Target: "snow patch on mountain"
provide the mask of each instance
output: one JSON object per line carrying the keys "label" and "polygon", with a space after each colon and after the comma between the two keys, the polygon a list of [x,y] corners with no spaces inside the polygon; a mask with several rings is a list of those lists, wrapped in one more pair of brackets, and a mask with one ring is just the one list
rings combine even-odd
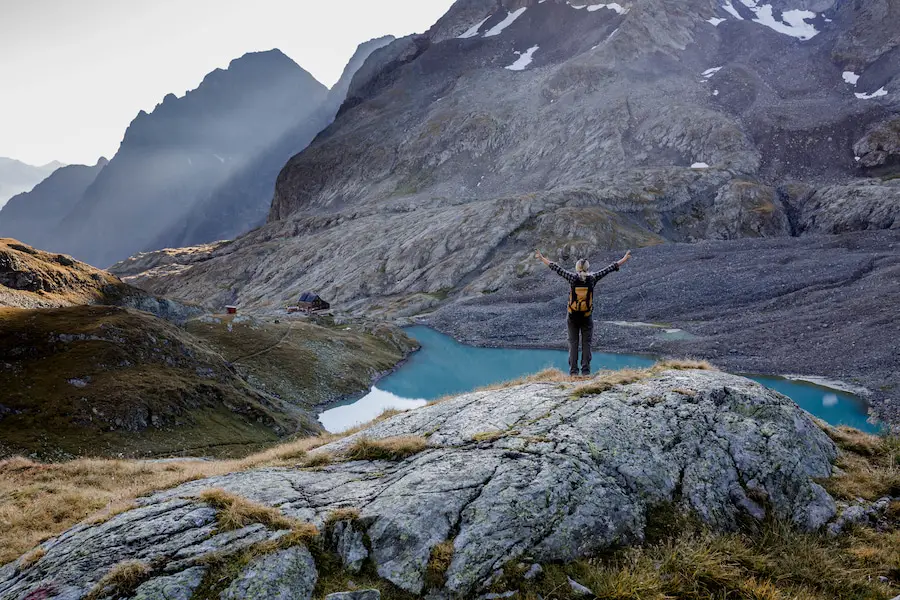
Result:
{"label": "snow patch on mountain", "polygon": [[861,76],[852,71],[844,71],[842,77],[843,75],[843,80],[847,83],[855,86]]}
{"label": "snow patch on mountain", "polygon": [[714,75],[720,71],[723,67],[714,67],[716,68],[712,68],[708,69],[702,73],[702,75],[705,79],[709,79]]}
{"label": "snow patch on mountain", "polygon": [[522,15],[527,9],[527,7],[523,7],[512,12],[509,12],[505,19],[487,31],[484,35],[484,37],[491,37],[499,35]]}
{"label": "snow patch on mountain", "polygon": [[878,90],[870,94],[862,93],[856,93],[855,95],[858,99],[862,99],[866,100],[886,96],[889,92],[883,87]]}
{"label": "snow patch on mountain", "polygon": [[621,15],[628,14],[628,9],[617,3],[605,3],[607,4],[585,5],[577,5],[569,4],[573,9],[580,10],[586,8],[588,12],[594,12],[604,8],[612,10]]}
{"label": "snow patch on mountain", "polygon": [[[782,11],[780,20],[775,17],[775,12],[771,4],[761,4],[756,0],[740,0],[742,4],[755,14],[755,18],[751,21],[765,26],[779,33],[793,37],[805,42],[816,36],[819,32],[812,23],[807,22],[817,18],[818,14],[808,10],[798,10],[798,9]],[[745,20],[730,0],[726,0],[722,6],[723,10],[739,20]]]}
{"label": "snow patch on mountain", "polygon": [[723,22],[724,22],[728,19],[714,17],[707,20],[709,23],[716,27]]}
{"label": "snow patch on mountain", "polygon": [[508,70],[515,71],[522,71],[532,63],[534,54],[539,48],[539,46],[535,45],[523,53],[517,51],[516,53],[520,57],[511,65],[504,67]]}
{"label": "snow patch on mountain", "polygon": [[474,25],[465,32],[456,39],[466,39],[471,38],[477,36],[481,28],[490,18],[490,16],[480,22]]}

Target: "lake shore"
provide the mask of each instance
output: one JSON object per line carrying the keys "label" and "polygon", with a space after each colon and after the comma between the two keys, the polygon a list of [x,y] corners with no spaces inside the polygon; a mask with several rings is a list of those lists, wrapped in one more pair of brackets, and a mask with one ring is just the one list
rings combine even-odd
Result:
{"label": "lake shore", "polygon": [[[836,380],[869,390],[873,414],[894,427],[900,426],[900,322],[896,301],[900,293],[900,230],[874,233],[666,245],[637,250],[633,261],[598,284],[594,342],[597,351],[704,358],[731,372],[778,375],[797,374]],[[464,343],[484,347],[565,348],[565,283],[548,271],[494,294],[457,298],[424,319],[424,323]],[[603,266],[617,257],[610,253],[591,259],[595,265]]]}

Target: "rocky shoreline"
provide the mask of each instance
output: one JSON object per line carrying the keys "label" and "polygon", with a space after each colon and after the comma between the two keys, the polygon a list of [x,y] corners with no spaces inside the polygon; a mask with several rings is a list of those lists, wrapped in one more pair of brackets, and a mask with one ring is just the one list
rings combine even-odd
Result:
{"label": "rocky shoreline", "polygon": [[[798,374],[838,380],[871,391],[867,398],[879,420],[900,427],[900,321],[895,300],[900,296],[900,230],[830,236],[702,242],[694,244],[671,244],[638,250],[629,266],[600,282],[595,313],[595,346],[598,351],[704,358],[729,371],[770,375]],[[424,323],[467,344],[489,347],[565,348],[565,283],[548,272],[539,272],[495,293],[476,297],[459,297],[423,319]],[[595,265],[604,265],[618,257],[608,253],[602,257],[591,257]]]}

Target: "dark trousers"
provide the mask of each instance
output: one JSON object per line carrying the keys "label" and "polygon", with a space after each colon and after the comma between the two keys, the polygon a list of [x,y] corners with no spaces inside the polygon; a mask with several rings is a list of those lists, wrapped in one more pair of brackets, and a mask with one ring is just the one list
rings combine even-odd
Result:
{"label": "dark trousers", "polygon": [[569,358],[570,374],[574,375],[578,374],[578,369],[579,347],[580,345],[582,355],[581,362],[581,372],[584,376],[590,374],[590,365],[592,357],[591,349],[593,332],[593,322],[591,317],[571,314],[569,314],[567,319],[569,350]]}

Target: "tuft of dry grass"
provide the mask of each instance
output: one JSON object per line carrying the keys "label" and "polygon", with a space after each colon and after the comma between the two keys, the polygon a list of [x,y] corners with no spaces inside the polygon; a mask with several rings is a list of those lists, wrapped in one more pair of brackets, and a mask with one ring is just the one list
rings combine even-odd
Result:
{"label": "tuft of dry grass", "polygon": [[152,570],[146,563],[139,561],[124,561],[116,565],[104,576],[98,582],[87,596],[85,600],[96,600],[103,597],[129,597],[135,590],[139,586],[150,577]]}
{"label": "tuft of dry grass", "polygon": [[46,550],[42,547],[38,546],[21,557],[19,564],[19,569],[25,569],[29,568],[35,564],[46,555]]}
{"label": "tuft of dry grass", "polygon": [[697,391],[692,389],[686,388],[673,388],[672,392],[679,394],[690,397],[697,396]]}
{"label": "tuft of dry grass", "polygon": [[478,433],[472,436],[472,441],[477,442],[492,442],[507,437],[518,435],[520,432],[517,430],[506,430],[504,431],[491,431]]}
{"label": "tuft of dry grass", "polygon": [[653,375],[652,369],[624,369],[622,370],[605,372],[597,376],[587,384],[576,387],[572,393],[572,397],[576,399],[603,393],[621,385],[626,385],[647,379]]}
{"label": "tuft of dry grass", "polygon": [[900,438],[889,436],[875,436],[845,427],[834,428],[826,425],[824,429],[841,450],[836,466],[842,470],[841,474],[821,482],[834,498],[852,501],[859,497],[871,501],[886,497],[900,497]]}
{"label": "tuft of dry grass", "polygon": [[[719,370],[708,361],[682,360],[671,359],[658,362],[650,368],[642,369],[625,369],[614,371],[604,371],[584,385],[577,387],[573,390],[572,397],[577,399],[589,396],[601,394],[622,385],[626,385],[648,379],[668,370],[705,370],[714,371]],[[688,395],[695,395],[696,392],[679,388],[674,391]]]}
{"label": "tuft of dry grass", "polygon": [[233,531],[255,523],[259,523],[276,530],[293,529],[300,525],[299,521],[286,517],[277,509],[259,504],[221,489],[216,488],[203,491],[198,497],[217,510],[217,516],[220,531]]}
{"label": "tuft of dry grass", "polygon": [[448,540],[438,544],[431,549],[425,577],[427,586],[434,589],[439,589],[445,584],[446,574],[450,567],[453,559],[455,549],[453,540]]}
{"label": "tuft of dry grass", "polygon": [[428,442],[424,437],[416,436],[404,436],[395,438],[373,439],[361,437],[354,441],[344,452],[344,457],[348,460],[354,461],[359,460],[376,460],[399,461],[419,453],[428,448]]}
{"label": "tuft of dry grass", "polygon": [[331,511],[327,516],[325,520],[326,524],[331,524],[343,521],[355,521],[359,519],[360,515],[360,511],[355,508],[342,508]]}
{"label": "tuft of dry grass", "polygon": [[668,359],[659,362],[650,369],[658,371],[671,370],[699,370],[718,371],[719,369],[707,361],[700,360],[680,359]]}
{"label": "tuft of dry grass", "polygon": [[532,383],[565,383],[577,380],[577,378],[570,376],[555,368],[550,368],[531,375],[524,376],[516,379],[487,386],[477,389],[477,392],[501,390]]}
{"label": "tuft of dry grass", "polygon": [[329,452],[320,451],[311,454],[299,465],[304,468],[317,468],[326,466],[335,462],[335,457]]}

